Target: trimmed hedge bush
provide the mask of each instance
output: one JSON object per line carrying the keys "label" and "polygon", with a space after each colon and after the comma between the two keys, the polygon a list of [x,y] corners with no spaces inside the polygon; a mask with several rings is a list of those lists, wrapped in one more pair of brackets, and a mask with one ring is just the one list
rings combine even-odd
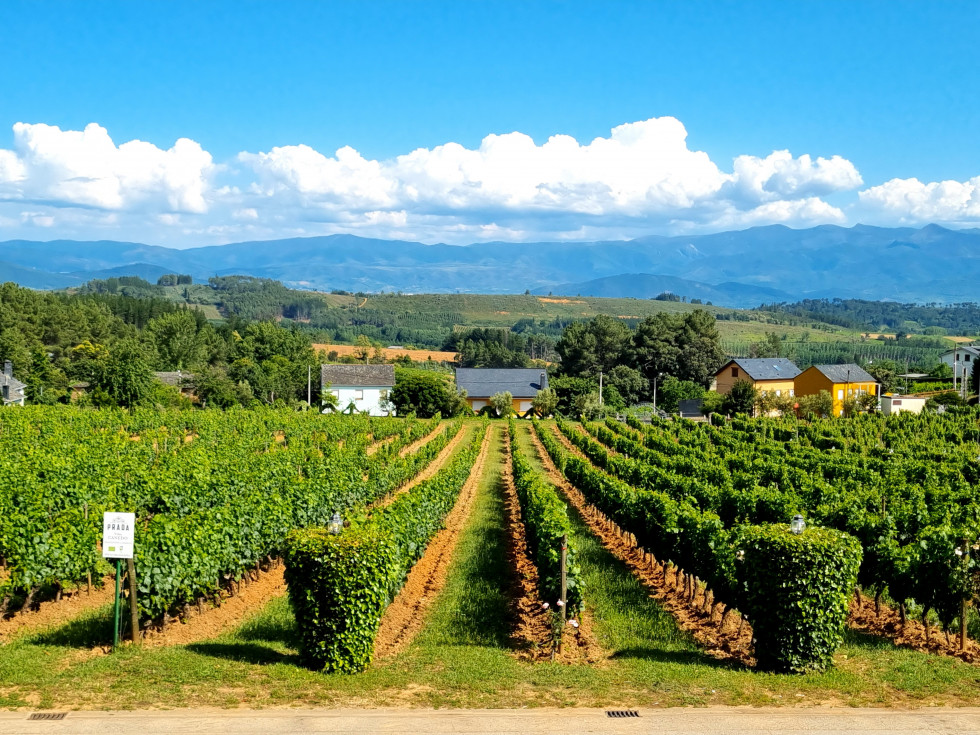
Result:
{"label": "trimmed hedge bush", "polygon": [[554,487],[543,480],[517,446],[515,424],[512,418],[509,423],[513,477],[527,538],[529,550],[539,573],[540,594],[542,599],[553,602],[561,598],[561,543],[563,535],[569,537],[566,559],[566,582],[567,610],[571,615],[578,612],[583,608],[581,571],[575,561],[576,553],[570,540],[571,530],[567,505],[562,501]]}
{"label": "trimmed hedge bush", "polygon": [[410,569],[425,551],[431,538],[443,525],[445,517],[454,505],[476,459],[487,427],[485,422],[483,429],[432,478],[420,484],[370,516],[351,519],[351,526],[338,535],[331,535],[321,528],[296,531],[287,537],[285,555],[285,577],[300,633],[302,658],[312,668],[341,673],[353,673],[363,670],[371,660],[376,636],[384,610],[401,588]]}
{"label": "trimmed hedge bush", "polygon": [[839,647],[846,622],[849,596],[854,587],[862,558],[862,547],[853,536],[831,529],[808,527],[799,535],[793,534],[786,525],[745,526],[734,529],[730,539],[731,548],[736,550],[735,573],[742,587],[740,607],[753,624],[756,656],[759,668],[780,672],[799,673],[824,670],[830,664],[834,651]]}

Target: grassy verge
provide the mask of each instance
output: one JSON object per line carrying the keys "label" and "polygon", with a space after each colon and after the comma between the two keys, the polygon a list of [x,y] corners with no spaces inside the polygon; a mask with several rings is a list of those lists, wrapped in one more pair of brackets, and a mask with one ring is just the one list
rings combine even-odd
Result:
{"label": "grassy verge", "polygon": [[[886,642],[850,632],[831,672],[800,677],[765,674],[718,662],[703,653],[649,597],[624,566],[608,554],[575,516],[574,534],[587,584],[585,595],[596,635],[609,656],[596,666],[521,662],[510,654],[506,564],[499,470],[502,463],[501,422],[494,422],[491,452],[471,517],[461,536],[447,583],[417,638],[405,652],[356,676],[324,675],[306,670],[298,664],[295,623],[286,599],[275,599],[229,634],[202,643],[172,648],[123,651],[113,655],[92,654],[91,641],[103,639],[107,611],[100,610],[53,631],[26,637],[0,648],[0,707],[95,708],[218,706],[434,706],[438,707],[601,706],[663,706],[725,704],[818,704],[873,705],[980,704],[980,668],[952,660],[899,649]],[[518,439],[532,461],[538,462],[525,433]]]}

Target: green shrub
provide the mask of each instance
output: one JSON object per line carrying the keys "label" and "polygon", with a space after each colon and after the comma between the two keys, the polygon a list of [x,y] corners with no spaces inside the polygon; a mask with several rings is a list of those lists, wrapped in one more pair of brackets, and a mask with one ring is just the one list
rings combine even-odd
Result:
{"label": "green shrub", "polygon": [[855,584],[862,556],[860,543],[850,535],[830,529],[812,527],[797,535],[792,533],[787,525],[745,526],[734,530],[730,540],[738,559],[735,573],[742,589],[741,608],[753,625],[757,663],[760,668],[779,672],[800,673],[823,670],[831,663],[833,654],[841,643],[847,616],[849,595]]}

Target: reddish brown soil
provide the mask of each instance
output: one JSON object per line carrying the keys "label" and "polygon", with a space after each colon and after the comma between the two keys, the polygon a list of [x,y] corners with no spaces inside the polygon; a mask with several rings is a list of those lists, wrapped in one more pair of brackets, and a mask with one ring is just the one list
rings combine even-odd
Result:
{"label": "reddish brown soil", "polygon": [[188,606],[178,620],[170,620],[165,627],[156,626],[144,632],[142,645],[150,647],[185,645],[213,638],[237,626],[250,614],[259,610],[270,600],[286,594],[287,589],[283,577],[284,567],[281,562],[275,561],[269,570],[258,573],[258,580],[238,585],[239,591],[232,597],[228,591],[221,591],[219,607],[210,602],[201,609],[196,606]]}
{"label": "reddish brown soil", "polygon": [[[442,467],[463,439],[469,432],[465,426],[447,444],[440,452],[420,473],[407,483],[401,486],[384,498],[368,507],[372,508],[385,507],[402,494],[409,491],[420,483],[433,477]],[[436,436],[436,431],[422,441],[426,443]]]}
{"label": "reddish brown soil", "polygon": [[[434,535],[423,555],[411,569],[405,584],[383,615],[375,645],[375,658],[381,659],[393,657],[407,646],[424,624],[427,613],[444,585],[451,560],[462,530],[472,510],[479,482],[484,470],[489,448],[490,430],[483,437],[482,446],[469,476],[460,493],[458,500],[445,519],[445,527]],[[456,438],[460,438],[464,432],[460,431]]]}
{"label": "reddish brown soil", "polygon": [[404,457],[410,454],[413,454],[426,444],[433,440],[437,436],[445,431],[448,427],[448,423],[440,423],[432,432],[418,440],[402,448],[399,452],[399,457]]}
{"label": "reddish brown soil", "polygon": [[0,644],[8,642],[15,637],[40,630],[60,626],[75,618],[85,612],[97,609],[112,602],[114,595],[114,577],[106,577],[102,582],[102,588],[93,589],[90,595],[87,591],[82,590],[71,593],[64,593],[59,601],[42,601],[35,609],[19,611],[11,616],[0,619]]}
{"label": "reddish brown soil", "polygon": [[931,628],[929,641],[926,640],[925,628],[919,620],[907,619],[903,626],[898,611],[884,603],[880,604],[880,614],[876,613],[874,599],[861,594],[860,602],[851,596],[848,623],[850,627],[863,632],[889,639],[897,645],[919,651],[955,657],[974,664],[980,664],[980,646],[974,641],[967,639],[966,651],[961,649],[958,630],[955,635],[951,632],[948,637],[937,627]]}
{"label": "reddish brown soil", "polygon": [[512,637],[518,658],[533,660],[553,660],[571,663],[594,662],[605,658],[605,653],[597,643],[592,633],[591,618],[587,615],[580,616],[578,629],[569,625],[565,627],[563,646],[560,653],[554,651],[551,643],[552,629],[551,614],[542,605],[538,570],[529,556],[526,539],[526,529],[521,517],[521,511],[513,480],[510,458],[510,442],[508,433],[504,431],[504,445],[501,478],[503,489],[506,530],[507,554],[513,574],[511,594],[511,611],[514,622]]}
{"label": "reddish brown soil", "polygon": [[[754,666],[751,626],[736,613],[721,618],[721,606],[714,604],[713,595],[701,584],[686,585],[683,571],[658,562],[654,557],[637,546],[635,537],[625,532],[587,501],[583,495],[567,481],[556,468],[537,436],[532,431],[532,440],[551,481],[560,489],[590,529],[613,556],[622,561],[650,592],[650,596],[672,615],[680,628],[690,633],[708,654],[720,659],[731,659],[748,666]],[[554,434],[564,440],[555,428]]]}

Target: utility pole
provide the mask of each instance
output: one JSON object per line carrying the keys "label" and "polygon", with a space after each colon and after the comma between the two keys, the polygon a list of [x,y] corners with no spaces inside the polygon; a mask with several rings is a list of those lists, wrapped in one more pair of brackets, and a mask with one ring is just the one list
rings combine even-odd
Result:
{"label": "utility pole", "polygon": [[600,406],[603,405],[603,374],[601,370],[599,373],[599,402]]}
{"label": "utility pole", "polygon": [[312,404],[311,403],[311,367],[312,366],[308,365],[308,408],[310,408]]}

